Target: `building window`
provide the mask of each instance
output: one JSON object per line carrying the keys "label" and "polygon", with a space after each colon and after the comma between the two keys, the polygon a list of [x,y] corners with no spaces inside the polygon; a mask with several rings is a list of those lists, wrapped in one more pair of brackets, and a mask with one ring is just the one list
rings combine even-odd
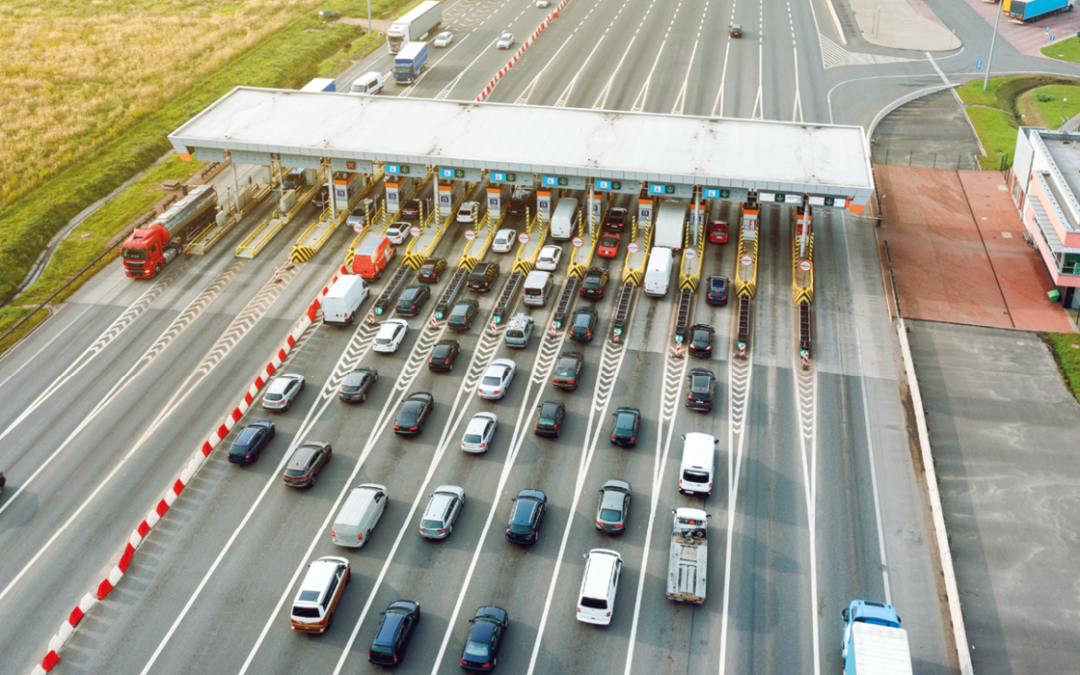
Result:
{"label": "building window", "polygon": [[1080,254],[1070,253],[1066,253],[1062,262],[1060,262],[1060,268],[1061,274],[1077,276],[1080,276]]}

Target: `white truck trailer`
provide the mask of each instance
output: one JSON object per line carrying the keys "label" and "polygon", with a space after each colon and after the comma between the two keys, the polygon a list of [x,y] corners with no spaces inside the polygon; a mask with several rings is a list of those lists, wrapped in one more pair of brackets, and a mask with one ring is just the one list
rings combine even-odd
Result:
{"label": "white truck trailer", "polygon": [[679,200],[664,200],[659,206],[655,222],[652,246],[657,247],[667,247],[679,252],[684,246],[685,229],[687,221],[687,202]]}
{"label": "white truck trailer", "polygon": [[900,619],[894,607],[884,603],[854,599],[841,614],[845,624],[842,649],[843,675],[913,675],[907,633],[901,626]]}
{"label": "white truck trailer", "polygon": [[442,3],[437,0],[426,0],[418,5],[404,16],[394,21],[387,33],[387,41],[390,54],[397,54],[406,43],[420,41],[429,35],[433,35],[442,23]]}
{"label": "white truck trailer", "polygon": [[706,600],[707,546],[707,520],[710,516],[700,509],[686,508],[673,509],[674,521],[671,543],[667,590],[666,597],[671,600],[701,604]]}

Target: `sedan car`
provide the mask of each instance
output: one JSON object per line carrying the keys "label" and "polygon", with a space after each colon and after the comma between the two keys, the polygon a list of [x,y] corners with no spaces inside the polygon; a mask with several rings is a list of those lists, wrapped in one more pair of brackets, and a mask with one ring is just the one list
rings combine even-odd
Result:
{"label": "sedan car", "polygon": [[480,209],[481,205],[479,201],[467,201],[462,203],[457,213],[456,222],[461,223],[475,223],[480,215]]}
{"label": "sedan car", "polygon": [[491,400],[504,398],[516,372],[516,365],[514,361],[507,359],[495,359],[488,367],[481,380],[478,390],[478,395],[482,398]]}
{"label": "sedan car", "polygon": [[230,447],[228,453],[228,462],[238,464],[246,464],[254,462],[258,459],[262,451],[275,436],[275,426],[272,422],[263,420],[252,422],[241,430]]}
{"label": "sedan car", "polygon": [[550,6],[550,0],[536,0],[536,5],[534,5],[538,8],[546,8]]}
{"label": "sedan car", "polygon": [[606,268],[599,267],[589,268],[582,280],[581,288],[579,292],[582,297],[590,299],[599,299],[603,298],[604,292],[609,279],[609,274]]}
{"label": "sedan car", "polygon": [[262,400],[262,408],[271,411],[288,411],[296,397],[305,386],[305,380],[303,376],[298,374],[284,374],[274,378],[268,386]]}
{"label": "sedan car", "polygon": [[395,600],[382,614],[382,618],[367,656],[370,663],[387,666],[397,665],[403,659],[406,648],[421,617],[420,604],[410,600]]}
{"label": "sedan car", "polygon": [[686,406],[691,409],[706,412],[713,410],[715,380],[715,376],[711,371],[703,369],[692,369],[687,376],[688,380],[687,384],[688,390]]}
{"label": "sedan car", "polygon": [[597,256],[604,258],[616,258],[621,241],[621,235],[617,233],[607,233],[601,236],[597,250]]}
{"label": "sedan car", "polygon": [[455,331],[466,331],[470,330],[479,311],[479,305],[476,300],[468,299],[459,301],[454,305],[450,313],[448,321],[448,328]]}
{"label": "sedan car", "polygon": [[443,48],[448,46],[452,43],[453,35],[450,31],[444,31],[435,36],[433,43],[435,48]]}
{"label": "sedan car", "polygon": [[598,314],[596,310],[590,307],[581,307],[575,310],[570,323],[569,339],[578,342],[589,342],[592,340],[598,324]]}
{"label": "sedan car", "polygon": [[447,267],[447,260],[440,258],[428,258],[421,266],[417,274],[417,280],[423,283],[437,283]]}
{"label": "sedan car", "polygon": [[711,358],[712,352],[712,337],[714,333],[714,329],[710,326],[703,324],[695,324],[690,327],[689,332],[689,351],[691,355],[703,358]]}
{"label": "sedan car", "polygon": [[399,348],[408,329],[408,323],[402,319],[388,319],[382,325],[376,335],[373,345],[373,351],[383,353],[394,353]]}
{"label": "sedan car", "polygon": [[394,433],[401,435],[416,435],[423,432],[424,424],[434,405],[434,399],[431,393],[425,392],[416,392],[408,396],[403,403],[394,424]]}
{"label": "sedan car", "polygon": [[534,431],[535,435],[545,437],[559,437],[563,421],[565,417],[565,407],[563,403],[559,401],[548,400],[540,404],[537,409],[537,420],[535,424]]}
{"label": "sedan car", "polygon": [[610,209],[605,217],[603,224],[603,229],[608,232],[622,232],[625,228],[629,221],[629,211],[625,208],[616,207]]}
{"label": "sedan car", "polygon": [[403,245],[407,239],[411,236],[410,231],[411,226],[409,223],[398,221],[387,226],[384,233],[393,245],[398,246]]}
{"label": "sedan car", "polygon": [[712,275],[708,277],[707,283],[706,302],[711,305],[726,305],[728,301],[728,294],[729,282],[728,278],[720,275]]}
{"label": "sedan car", "polygon": [[427,300],[432,296],[429,287],[423,284],[413,284],[406,287],[402,292],[396,304],[395,311],[398,315],[405,316],[415,316],[419,314],[422,307]]}
{"label": "sedan car", "polygon": [[640,409],[629,407],[619,407],[613,415],[616,419],[611,438],[611,443],[624,447],[631,447],[635,446],[640,424],[641,414]]}
{"label": "sedan car", "polygon": [[331,444],[319,441],[308,441],[297,448],[287,463],[283,478],[285,485],[292,487],[314,487],[318,472],[331,460],[332,452]]}
{"label": "sedan car", "polygon": [[339,399],[345,402],[366,402],[366,395],[371,388],[378,380],[378,373],[375,368],[363,367],[358,368],[347,375],[343,381],[338,393]]}
{"label": "sedan car", "polygon": [[429,358],[429,370],[433,372],[448,372],[452,371],[454,363],[460,352],[460,344],[454,340],[443,340],[436,343]]}
{"label": "sedan car", "polygon": [[400,218],[408,220],[419,220],[421,217],[421,210],[425,219],[431,213],[432,209],[432,203],[431,199],[422,199],[415,198],[407,201],[400,209]]}
{"label": "sedan car", "polygon": [[561,258],[562,251],[560,247],[556,245],[546,245],[540,251],[536,263],[536,269],[546,271],[555,271]]}
{"label": "sedan car", "polygon": [[516,240],[517,234],[515,229],[502,229],[496,233],[491,245],[491,249],[495,252],[502,253],[506,253],[511,251]]}
{"label": "sedan car", "polygon": [[733,24],[729,24],[729,36],[736,38],[741,38],[743,33],[741,25],[732,23]]}
{"label": "sedan car", "polygon": [[505,33],[500,35],[497,41],[497,49],[510,49],[513,45],[515,41],[514,35],[510,33]]}
{"label": "sedan car", "polygon": [[584,359],[583,355],[579,352],[573,351],[567,351],[561,354],[556,366],[553,382],[554,386],[571,392],[577,388],[579,381],[579,377],[583,367]]}
{"label": "sedan car", "polygon": [[465,492],[462,487],[450,485],[441,485],[430,496],[429,502],[422,516],[419,528],[420,533],[423,537],[431,539],[444,539],[452,533],[453,525],[465,503]]}
{"label": "sedan car", "polygon": [[462,451],[473,453],[485,453],[489,448],[498,424],[498,417],[493,413],[481,412],[475,414],[469,422],[461,442]]}
{"label": "sedan car", "polygon": [[504,609],[494,606],[485,606],[479,608],[470,621],[473,625],[463,650],[461,658],[461,665],[463,669],[481,672],[490,672],[496,665],[498,651],[508,624],[508,613]]}
{"label": "sedan car", "polygon": [[709,223],[708,229],[709,243],[725,244],[728,243],[729,238],[727,221],[714,220]]}
{"label": "sedan car", "polygon": [[612,479],[606,482],[600,492],[600,496],[595,524],[596,528],[610,534],[618,534],[624,532],[631,501],[632,492],[630,484],[625,481]]}
{"label": "sedan car", "polygon": [[514,504],[505,533],[506,539],[511,542],[521,544],[531,544],[536,543],[546,510],[547,499],[545,493],[539,490],[529,489],[524,489],[512,500]]}

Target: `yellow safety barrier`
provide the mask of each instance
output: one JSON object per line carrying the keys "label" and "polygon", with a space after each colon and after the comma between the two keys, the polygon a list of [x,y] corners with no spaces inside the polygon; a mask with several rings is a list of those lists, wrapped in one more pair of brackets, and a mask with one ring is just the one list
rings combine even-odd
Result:
{"label": "yellow safety barrier", "polygon": [[[813,244],[813,234],[810,233],[806,258],[800,260],[798,246],[798,237],[797,232],[793,237],[793,298],[796,305],[801,303],[812,304],[814,295],[813,258],[812,252]],[[804,261],[810,263],[810,268],[807,272],[800,269],[800,263]]]}
{"label": "yellow safety barrier", "polygon": [[[545,238],[545,234],[543,224],[541,224],[537,232],[538,240],[537,244],[530,258],[523,258],[522,254],[525,248],[528,244],[521,244],[513,267],[513,272],[520,272],[525,275],[532,271],[534,267]],[[539,221],[539,213],[537,213],[531,222],[526,227],[525,233],[530,233]]]}
{"label": "yellow safety barrier", "polygon": [[[760,234],[760,220],[755,217],[755,236],[751,239],[745,238],[744,215],[741,211],[738,218],[739,226],[739,243],[735,285],[736,295],[740,298],[753,298],[756,291],[756,280],[758,256],[758,238]],[[751,265],[744,265],[741,260],[746,256],[751,256]],[[759,211],[753,214],[759,216]]]}
{"label": "yellow safety barrier", "polygon": [[284,219],[266,219],[246,237],[235,250],[235,255],[239,257],[254,258],[262,248],[266,246],[274,235],[283,228],[286,222]]}
{"label": "yellow safety barrier", "polygon": [[[644,253],[640,267],[634,269],[630,265],[631,256],[628,252],[624,266],[622,278],[623,283],[632,283],[636,286],[642,285],[645,268],[647,264],[653,233],[653,228],[651,227],[646,230],[646,234],[642,243],[643,253]],[[638,228],[636,215],[632,222],[632,227],[630,237],[628,244],[637,241]]]}
{"label": "yellow safety barrier", "polygon": [[[487,212],[479,225],[475,230],[476,236],[473,240],[467,242],[459,262],[459,267],[471,272],[476,263],[481,259],[486,252],[499,228],[507,217],[507,213],[503,212],[497,222],[492,226]],[[478,241],[480,248],[478,254],[470,255],[472,245]]]}
{"label": "yellow safety barrier", "polygon": [[[321,247],[333,232],[335,228],[332,223],[321,221],[317,221],[310,226],[298,240],[298,243],[293,247],[290,256],[291,262],[306,262],[312,259],[315,254]],[[316,231],[319,226],[324,226],[326,230],[319,234],[313,241],[302,244],[299,242],[303,242]]]}
{"label": "yellow safety barrier", "polygon": [[696,292],[700,281],[706,239],[707,235],[704,227],[702,227],[695,250],[696,254],[695,258],[696,262],[694,274],[687,274],[682,272],[685,267],[686,252],[690,250],[689,243],[689,229],[688,227],[683,256],[684,261],[683,265],[680,269],[680,290],[687,290],[691,292]]}

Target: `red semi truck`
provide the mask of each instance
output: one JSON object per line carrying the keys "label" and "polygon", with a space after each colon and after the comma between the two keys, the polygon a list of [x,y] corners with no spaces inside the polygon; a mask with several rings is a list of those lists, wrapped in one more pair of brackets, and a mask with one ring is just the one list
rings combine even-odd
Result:
{"label": "red semi truck", "polygon": [[144,229],[135,229],[127,240],[123,243],[121,252],[126,276],[136,278],[150,278],[159,273],[164,266],[182,253],[190,235],[197,234],[215,218],[218,196],[211,185],[201,185],[191,189],[188,194],[165,212],[153,223]]}

